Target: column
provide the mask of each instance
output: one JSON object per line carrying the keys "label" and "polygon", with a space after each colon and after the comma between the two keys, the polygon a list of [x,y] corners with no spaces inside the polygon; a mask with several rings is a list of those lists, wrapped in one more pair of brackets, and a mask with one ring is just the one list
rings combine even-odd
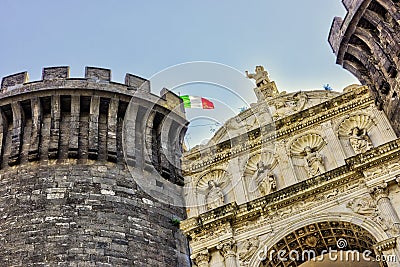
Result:
{"label": "column", "polygon": [[385,182],[384,184],[374,187],[371,191],[371,193],[375,200],[378,208],[383,218],[387,220],[389,224],[390,230],[392,233],[397,234],[400,232],[400,220],[397,213],[394,208],[389,198],[389,191]]}
{"label": "column", "polygon": [[195,264],[199,267],[209,267],[210,255],[207,249],[204,250],[198,253],[192,255],[191,258]]}
{"label": "column", "polygon": [[250,201],[258,197],[258,194],[257,196],[252,198],[248,197],[246,197],[247,194],[245,189],[246,187],[246,183],[245,185],[246,178],[242,177],[243,173],[243,169],[242,168],[243,164],[240,163],[240,157],[232,157],[229,161],[229,170],[230,168],[232,174],[231,178],[232,178],[231,184],[235,193],[235,201],[239,204],[244,203],[248,201]]}
{"label": "column", "polygon": [[298,182],[298,180],[295,173],[294,167],[286,149],[285,145],[286,145],[285,141],[276,141],[276,152],[278,159],[277,157],[279,167],[283,176],[285,180],[285,186],[288,186],[294,184]]}
{"label": "column", "polygon": [[235,241],[231,240],[228,241],[220,244],[217,247],[220,251],[225,260],[225,267],[237,267],[236,252],[236,246]]}
{"label": "column", "polygon": [[333,156],[335,159],[336,163],[336,167],[339,166],[345,165],[345,159],[346,157],[341,144],[338,137],[335,133],[333,129],[331,121],[326,121],[328,122],[322,123],[322,128],[325,134],[327,143]]}

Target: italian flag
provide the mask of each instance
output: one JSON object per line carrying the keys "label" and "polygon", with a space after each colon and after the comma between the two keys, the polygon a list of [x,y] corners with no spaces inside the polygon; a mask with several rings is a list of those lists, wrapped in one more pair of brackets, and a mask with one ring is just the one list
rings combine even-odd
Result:
{"label": "italian flag", "polygon": [[186,108],[195,108],[210,109],[214,109],[214,103],[209,100],[208,99],[197,96],[193,96],[185,95],[184,96],[180,96],[183,101],[185,109]]}

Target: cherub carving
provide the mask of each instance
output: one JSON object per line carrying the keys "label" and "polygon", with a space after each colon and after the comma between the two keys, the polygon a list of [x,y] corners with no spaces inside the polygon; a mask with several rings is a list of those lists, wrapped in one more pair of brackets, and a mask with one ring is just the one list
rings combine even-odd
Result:
{"label": "cherub carving", "polygon": [[257,87],[263,87],[263,85],[266,85],[270,83],[268,71],[267,73],[266,69],[265,71],[263,66],[256,66],[255,71],[255,73],[250,73],[247,71],[245,72],[248,79],[255,79]]}

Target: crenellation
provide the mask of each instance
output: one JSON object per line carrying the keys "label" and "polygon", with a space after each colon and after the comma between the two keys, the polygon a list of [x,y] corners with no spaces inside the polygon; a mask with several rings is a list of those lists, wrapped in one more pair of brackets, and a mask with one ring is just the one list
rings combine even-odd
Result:
{"label": "crenellation", "polygon": [[[136,165],[131,165],[143,173],[144,158],[153,157],[153,152],[146,149],[155,136],[155,132],[163,130],[162,120],[153,125],[154,116],[147,117],[147,113],[156,113],[163,118],[172,113],[172,119],[185,125],[186,121],[183,113],[179,115],[169,109],[169,101],[150,93],[150,87],[145,90],[129,90],[148,80],[136,77],[136,85],[131,81],[130,85],[110,82],[110,70],[87,67],[86,78],[69,78],[69,67],[43,68],[43,80],[23,84],[24,79],[3,79],[3,85],[16,90],[3,90],[0,94],[0,161],[1,193],[0,210],[8,216],[0,222],[1,238],[8,241],[0,252],[1,264],[5,266],[18,265],[57,265],[61,259],[73,265],[87,265],[95,258],[98,264],[141,266],[189,266],[187,259],[188,252],[186,239],[178,234],[178,227],[170,223],[172,217],[185,218],[184,208],[174,206],[153,198],[137,184],[132,175],[123,153],[125,146],[129,146],[128,155],[132,151]],[[138,138],[128,143],[123,142],[124,119],[132,101],[138,111],[129,114],[134,126],[128,129]],[[182,203],[179,188],[178,170],[163,170],[169,173],[168,179],[178,187],[169,186],[169,199]],[[151,190],[159,190],[160,184],[167,184],[162,181],[160,165],[147,160],[146,165],[150,180],[160,179]],[[180,142],[171,138],[160,140],[155,152],[159,154],[163,148],[180,148]],[[137,241],[145,235],[153,236],[160,235],[159,239],[141,244],[139,251]],[[137,260],[153,253],[160,253],[165,256],[146,261]],[[166,158],[163,162],[163,168],[177,168],[180,164],[172,165]],[[171,162],[179,162],[179,153],[172,153]],[[173,144],[162,144],[162,142],[173,142]],[[141,218],[134,221],[127,218]],[[145,125],[153,127],[149,130]],[[26,244],[19,240],[27,240]]]}
{"label": "crenellation", "polygon": [[128,89],[132,89],[136,90],[139,89],[148,92],[150,92],[150,81],[147,80],[141,77],[128,73],[126,73],[125,78],[125,85],[129,86],[128,87]]}
{"label": "crenellation", "polygon": [[28,82],[29,78],[28,73],[26,72],[21,72],[19,73],[10,75],[2,78],[1,88],[2,90],[5,89],[16,88],[14,87],[22,86],[23,84]]}
{"label": "crenellation", "polygon": [[43,68],[42,75],[42,80],[48,80],[65,79],[69,78],[70,72],[70,67],[68,66],[61,66],[59,67],[51,67]]}
{"label": "crenellation", "polygon": [[169,109],[174,111],[179,114],[183,114],[185,113],[183,105],[183,100],[177,95],[171,91],[166,88],[163,88],[160,93],[161,98],[165,100],[166,102],[166,107]]}
{"label": "crenellation", "polygon": [[363,0],[342,0],[342,2],[346,9],[348,11],[352,9],[356,6],[360,4]]}
{"label": "crenellation", "polygon": [[97,82],[110,82],[111,80],[111,70],[109,69],[94,67],[86,67],[85,70],[85,78],[90,79],[88,80],[93,80]]}
{"label": "crenellation", "polygon": [[340,40],[341,32],[341,27],[343,23],[343,19],[340,17],[335,17],[332,23],[329,36],[329,42],[332,48],[334,53],[337,54],[339,49]]}

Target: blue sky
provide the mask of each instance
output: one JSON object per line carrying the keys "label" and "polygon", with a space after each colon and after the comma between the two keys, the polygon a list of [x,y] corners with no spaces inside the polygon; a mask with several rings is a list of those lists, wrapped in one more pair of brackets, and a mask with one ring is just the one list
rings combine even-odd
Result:
{"label": "blue sky", "polygon": [[[245,70],[253,71],[256,65],[264,65],[280,90],[291,91],[321,89],[323,84],[329,83],[335,90],[340,91],[347,85],[358,82],[352,75],[335,64],[335,58],[327,41],[330,26],[334,16],[344,16],[345,10],[340,0],[260,1],[205,0],[201,1],[145,1],[121,0],[117,1],[85,0],[56,1],[52,0],[1,0],[0,5],[0,73],[1,77],[14,73],[27,70],[31,80],[40,80],[42,67],[62,65],[71,65],[71,77],[83,77],[85,66],[98,66],[112,69],[112,80],[122,82],[126,72],[149,78],[166,68],[181,63],[195,61],[208,61],[217,62],[231,67],[243,74]],[[221,98],[221,94],[213,95],[202,95],[208,91],[195,86],[189,86],[187,90],[179,87],[179,92],[201,95],[212,98]],[[251,88],[240,88],[242,97],[249,103],[255,99]],[[153,88],[157,94],[161,88]],[[241,107],[232,106],[233,111]],[[233,114],[225,114],[229,117]]]}

